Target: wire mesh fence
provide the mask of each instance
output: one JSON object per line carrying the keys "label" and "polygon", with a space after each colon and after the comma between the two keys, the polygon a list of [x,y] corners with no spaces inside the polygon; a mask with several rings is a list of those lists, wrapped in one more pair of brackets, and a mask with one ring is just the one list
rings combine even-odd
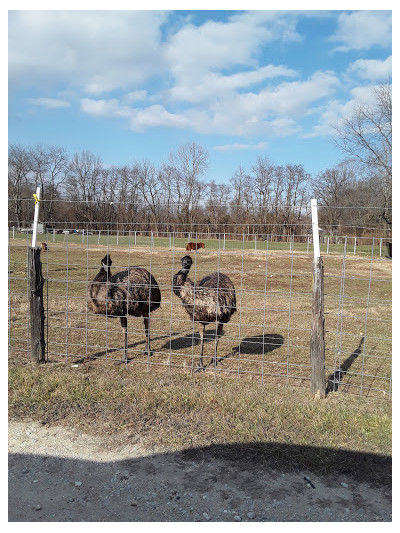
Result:
{"label": "wire mesh fence", "polygon": [[[112,258],[111,276],[134,266],[144,268],[152,274],[160,289],[162,305],[150,313],[149,330],[152,353],[146,350],[145,324],[143,317],[127,316],[127,353],[129,365],[161,366],[167,370],[192,372],[198,369],[201,346],[202,323],[191,315],[180,298],[174,293],[173,278],[182,268],[181,259],[188,254],[193,262],[188,275],[197,287],[213,272],[225,273],[232,280],[236,296],[236,311],[224,325],[223,335],[218,334],[215,318],[206,325],[204,337],[204,371],[287,385],[310,386],[310,351],[312,273],[312,241],[310,235],[285,235],[222,233],[214,235],[193,232],[184,234],[180,231],[147,231],[133,227],[128,232],[53,230],[40,237],[46,245],[41,253],[44,285],[46,358],[49,362],[118,364],[124,362],[125,331],[111,310],[96,315],[88,309],[88,289],[101,268],[101,261],[107,254]],[[321,241],[321,253],[324,258],[326,369],[328,391],[344,391],[366,396],[391,398],[391,268],[386,238],[338,237]],[[31,237],[10,227],[9,233],[9,357],[30,359],[29,286],[27,267],[27,251]],[[192,308],[203,304],[195,293]],[[188,242],[205,246],[187,250]]]}

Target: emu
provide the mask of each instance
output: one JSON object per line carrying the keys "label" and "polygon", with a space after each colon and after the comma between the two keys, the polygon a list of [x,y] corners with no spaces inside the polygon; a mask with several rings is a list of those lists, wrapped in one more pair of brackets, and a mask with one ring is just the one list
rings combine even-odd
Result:
{"label": "emu", "polygon": [[228,276],[222,273],[216,272],[204,277],[197,285],[188,276],[192,263],[191,257],[186,255],[181,260],[182,267],[179,271],[173,278],[173,293],[180,298],[186,311],[192,320],[201,323],[199,329],[201,342],[200,351],[199,369],[204,371],[203,356],[205,326],[210,323],[216,325],[216,339],[214,355],[212,360],[216,366],[217,348],[220,337],[223,335],[223,325],[229,322],[230,318],[236,310],[236,297],[234,284]]}
{"label": "emu", "polygon": [[112,276],[111,271],[112,260],[108,254],[102,259],[100,270],[88,287],[88,309],[96,314],[104,314],[111,317],[119,317],[124,333],[124,359],[127,364],[128,335],[127,328],[127,315],[143,317],[145,330],[146,344],[144,353],[151,357],[150,338],[150,313],[160,307],[161,299],[161,293],[155,278],[146,269],[139,267],[133,267]]}
{"label": "emu", "polygon": [[48,247],[46,243],[45,242],[41,242],[41,250],[43,251],[47,251],[48,249]]}

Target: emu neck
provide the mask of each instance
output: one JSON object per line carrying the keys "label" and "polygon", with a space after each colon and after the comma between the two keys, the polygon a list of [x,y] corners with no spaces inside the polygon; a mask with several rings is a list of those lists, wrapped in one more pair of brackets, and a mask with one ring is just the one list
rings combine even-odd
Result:
{"label": "emu neck", "polygon": [[174,276],[173,283],[173,289],[175,294],[179,296],[180,294],[180,288],[184,286],[186,284],[195,285],[189,277],[188,279],[189,269],[182,269]]}
{"label": "emu neck", "polygon": [[99,282],[99,283],[103,282],[107,282],[111,277],[111,273],[110,269],[104,269],[103,266],[95,277],[93,281],[94,282]]}

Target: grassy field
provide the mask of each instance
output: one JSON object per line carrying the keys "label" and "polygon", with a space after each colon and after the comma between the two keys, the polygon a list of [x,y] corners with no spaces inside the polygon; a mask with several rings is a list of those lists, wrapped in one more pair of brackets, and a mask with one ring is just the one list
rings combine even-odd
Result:
{"label": "grassy field", "polygon": [[[110,246],[157,248],[185,248],[188,241],[188,238],[177,237],[172,234],[165,234],[165,236],[145,236],[133,231],[127,235],[103,232],[93,232],[89,235],[71,233],[67,235],[50,233],[45,235],[38,236],[38,240],[42,240],[49,245],[56,244],[78,244],[87,246],[100,245],[105,247]],[[245,239],[235,238],[228,233],[225,237],[222,233],[219,239],[209,238],[205,235],[192,235],[191,242],[204,242],[206,250],[221,251],[276,251],[295,252],[312,255],[313,249],[311,240],[307,243],[307,238],[303,238],[304,242],[295,239],[292,244],[285,238],[280,241],[265,237],[250,235]],[[387,248],[383,242],[385,239],[376,238],[372,247],[370,238],[366,239],[360,238],[348,237],[346,245],[346,255],[369,256],[373,253],[374,257],[385,257],[387,253]],[[343,255],[345,246],[344,240],[341,244],[323,243],[319,244],[323,255],[336,254]],[[32,234],[23,234],[10,231],[9,235],[10,239],[24,241],[30,245],[32,238]]]}
{"label": "grassy field", "polygon": [[[31,363],[9,365],[9,413],[13,418],[38,420],[44,425],[61,424],[86,433],[110,437],[113,447],[135,443],[153,452],[199,449],[212,446],[233,458],[240,459],[241,446],[253,456],[268,461],[270,466],[279,468],[280,463],[293,470],[304,469],[322,475],[330,475],[336,472],[364,474],[366,483],[390,484],[391,472],[389,458],[382,465],[377,458],[391,457],[391,411],[390,402],[337,393],[330,394],[326,400],[314,400],[308,391],[274,384],[235,379],[220,375],[169,373],[158,367],[149,372],[142,367],[105,366],[103,362],[71,368],[60,363],[37,366]],[[347,451],[361,452],[357,459],[352,455],[344,462]]]}
{"label": "grassy field", "polygon": [[[9,259],[9,412],[12,417],[40,420],[43,424],[60,423],[93,433],[112,434],[156,450],[174,450],[219,444],[240,443],[252,446],[255,453],[281,453],[281,443],[298,445],[285,460],[296,467],[313,467],[314,471],[328,472],[337,467],[332,450],[352,450],[389,456],[391,452],[391,404],[388,400],[391,390],[391,261],[377,258],[329,256],[324,258],[325,276],[326,359],[327,377],[341,377],[339,393],[333,385],[325,400],[316,401],[309,392],[310,368],[309,356],[311,291],[311,257],[297,252],[240,250],[215,252],[207,249],[193,254],[192,280],[218,269],[230,275],[235,284],[238,306],[219,344],[217,366],[209,365],[204,373],[192,373],[198,362],[199,338],[197,325],[191,322],[171,289],[172,276],[179,268],[185,248],[103,246],[60,242],[50,243],[48,252],[42,252],[46,322],[47,364],[38,366],[30,362],[27,289],[27,249],[23,240],[10,241]],[[114,273],[132,264],[144,266],[152,271],[162,290],[162,306],[152,315],[151,330],[153,357],[144,356],[144,327],[141,319],[129,317],[129,365],[123,365],[123,334],[118,320],[87,314],[86,297],[88,283],[95,275],[106,252],[111,253]],[[214,352],[214,335],[209,325],[204,362],[209,363]],[[380,473],[371,466],[371,480],[379,481]]]}
{"label": "grassy field", "polygon": [[[172,277],[179,269],[184,248],[136,247],[86,245],[60,242],[49,244],[49,251],[42,254],[45,300],[47,356],[50,362],[80,363],[82,359],[115,363],[123,359],[123,335],[118,319],[88,314],[86,306],[87,285],[98,271],[101,259],[107,251],[112,255],[114,273],[131,265],[140,265],[150,269],[162,289],[162,306],[152,315],[151,330],[153,357],[144,356],[144,328],[142,319],[131,317],[128,321],[130,366],[139,365],[149,369],[159,366],[169,371],[191,372],[197,366],[199,353],[198,325],[191,321],[171,288]],[[197,281],[206,274],[216,270],[227,273],[235,283],[238,309],[225,329],[225,334],[218,346],[219,364],[208,366],[206,373],[235,375],[292,386],[309,386],[310,372],[309,352],[311,309],[311,257],[300,253],[268,252],[249,250],[216,252],[207,249],[193,254],[194,262],[190,276]],[[340,367],[340,389],[366,396],[387,397],[391,390],[391,262],[386,259],[331,255],[324,257],[325,277],[326,364],[328,378],[337,376]],[[10,358],[29,358],[28,305],[27,301],[26,246],[20,240],[11,241],[9,257],[10,273],[9,289],[10,297],[9,329]],[[206,363],[211,361],[215,345],[213,328],[209,325],[204,354]]]}

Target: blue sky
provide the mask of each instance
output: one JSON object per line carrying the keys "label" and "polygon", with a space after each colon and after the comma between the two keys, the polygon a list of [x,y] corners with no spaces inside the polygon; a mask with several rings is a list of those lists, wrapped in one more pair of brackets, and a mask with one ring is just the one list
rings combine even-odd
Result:
{"label": "blue sky", "polygon": [[158,11],[34,10],[19,9],[9,12],[8,27],[9,122],[8,143],[32,146],[37,144],[63,146],[72,154],[86,150],[101,157],[104,165],[128,164],[145,158],[158,165],[182,144],[195,141],[208,150],[210,157],[207,178],[227,183],[239,166],[249,169],[259,155],[266,156],[275,164],[300,163],[311,175],[332,167],[344,157],[330,143],[334,125],[350,111],[356,100],[369,101],[374,86],[389,81],[392,72],[391,11],[309,11],[242,11]]}

